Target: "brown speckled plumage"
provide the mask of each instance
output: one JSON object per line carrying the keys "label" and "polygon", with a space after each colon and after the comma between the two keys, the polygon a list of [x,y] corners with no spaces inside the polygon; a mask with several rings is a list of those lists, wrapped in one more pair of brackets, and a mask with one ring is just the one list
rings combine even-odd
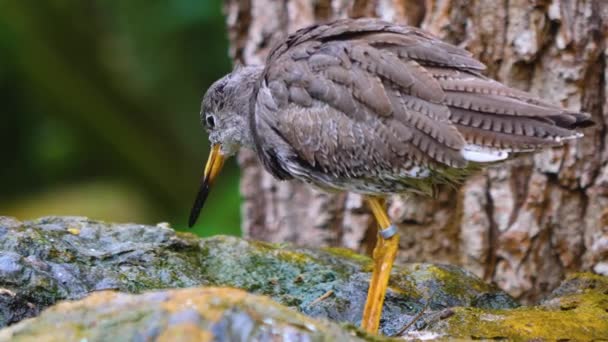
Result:
{"label": "brown speckled plumage", "polygon": [[473,170],[485,164],[504,160],[514,153],[561,145],[566,140],[583,136],[574,129],[592,124],[588,114],[570,111],[501,84],[482,75],[483,65],[464,50],[443,42],[419,29],[387,23],[376,19],[349,19],[305,28],[291,35],[271,51],[264,66],[238,68],[214,84],[205,95],[201,114],[213,146],[188,224],[193,225],[225,158],[244,146],[255,149],[265,168],[279,179],[299,179],[325,189],[357,192],[365,195],[368,205],[380,227],[373,254],[374,265],[361,322],[362,328],[373,334],[377,331],[393,262],[399,245],[398,229],[391,221],[378,197],[389,194],[411,192],[432,194],[436,184],[457,182]]}
{"label": "brown speckled plumage", "polygon": [[343,190],[375,195],[411,191],[427,192],[432,184],[454,181],[473,166],[505,159],[509,154],[560,145],[566,140],[582,136],[573,129],[591,124],[588,114],[570,111],[485,77],[481,73],[485,67],[465,50],[443,42],[420,29],[392,24],[375,19],[348,19],[307,27],[291,35],[271,51],[264,67],[245,67],[237,69],[210,88],[203,103],[202,117],[206,122],[211,116],[215,127],[209,127],[211,142],[222,144],[223,154],[230,155],[243,145],[254,148],[268,171],[280,179],[301,179],[326,189]]}

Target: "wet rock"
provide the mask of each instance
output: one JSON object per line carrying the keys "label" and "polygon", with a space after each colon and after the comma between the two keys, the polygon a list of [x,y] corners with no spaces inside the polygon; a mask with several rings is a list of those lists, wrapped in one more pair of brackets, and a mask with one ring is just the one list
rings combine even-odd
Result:
{"label": "wet rock", "polygon": [[[358,325],[363,308],[372,265],[370,259],[343,249],[306,249],[290,246],[248,241],[232,237],[219,237],[200,239],[191,234],[178,233],[164,226],[149,226],[133,224],[112,224],[75,217],[49,217],[23,223],[7,218],[0,218],[0,326],[4,326],[38,314],[43,309],[58,301],[80,299],[94,292],[104,290],[138,293],[148,290],[202,286],[218,286],[239,288],[251,293],[266,295],[284,305],[309,316]],[[411,264],[395,267],[385,305],[381,327],[384,335],[394,335],[422,312],[437,312],[457,306],[485,308],[512,308],[517,304],[505,293],[485,283],[473,275],[455,266],[426,264]],[[227,325],[235,323],[226,320]]]}

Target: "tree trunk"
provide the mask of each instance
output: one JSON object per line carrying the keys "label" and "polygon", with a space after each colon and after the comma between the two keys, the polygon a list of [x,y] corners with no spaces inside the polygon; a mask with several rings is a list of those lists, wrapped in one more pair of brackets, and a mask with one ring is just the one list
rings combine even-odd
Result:
{"label": "tree trunk", "polygon": [[[387,20],[421,27],[449,42],[465,47],[488,66],[486,74],[507,84],[575,110],[591,112],[597,128],[586,131],[586,138],[571,143],[566,147],[523,157],[478,173],[458,189],[444,188],[436,199],[411,196],[391,199],[389,209],[390,216],[399,226],[402,238],[398,260],[444,262],[462,265],[489,281],[493,281],[513,295],[525,301],[536,299],[557,285],[566,273],[587,269],[608,275],[608,155],[605,128],[608,122],[605,77],[608,63],[605,51],[608,22],[608,2],[603,0],[252,0],[227,0],[226,9],[232,57],[243,64],[261,64],[270,47],[286,34],[313,23],[348,17],[377,16]],[[324,194],[297,182],[277,182],[261,168],[253,152],[244,150],[238,158],[242,169],[243,229],[247,237],[277,242],[287,242],[315,246],[343,246],[368,253],[375,242],[376,226],[360,196],[353,194]]]}

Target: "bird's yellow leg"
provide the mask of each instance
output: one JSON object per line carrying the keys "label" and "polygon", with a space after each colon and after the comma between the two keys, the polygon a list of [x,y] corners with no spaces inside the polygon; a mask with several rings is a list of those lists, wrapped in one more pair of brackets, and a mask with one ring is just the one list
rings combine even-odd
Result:
{"label": "bird's yellow leg", "polygon": [[361,327],[368,332],[376,334],[378,330],[385,296],[392,267],[397,253],[399,241],[399,236],[396,232],[396,228],[391,223],[383,204],[383,200],[375,197],[366,197],[367,201],[372,212],[380,227],[379,234],[376,245],[373,252],[373,258],[374,266],[362,319]]}

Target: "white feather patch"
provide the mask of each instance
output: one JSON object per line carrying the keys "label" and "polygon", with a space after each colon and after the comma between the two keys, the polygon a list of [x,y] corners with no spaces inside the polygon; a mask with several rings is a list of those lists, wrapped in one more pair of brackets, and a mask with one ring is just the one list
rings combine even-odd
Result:
{"label": "white feather patch", "polygon": [[461,155],[468,161],[484,163],[500,161],[507,159],[509,155],[508,151],[502,150],[493,149],[476,145],[465,145],[461,151]]}

